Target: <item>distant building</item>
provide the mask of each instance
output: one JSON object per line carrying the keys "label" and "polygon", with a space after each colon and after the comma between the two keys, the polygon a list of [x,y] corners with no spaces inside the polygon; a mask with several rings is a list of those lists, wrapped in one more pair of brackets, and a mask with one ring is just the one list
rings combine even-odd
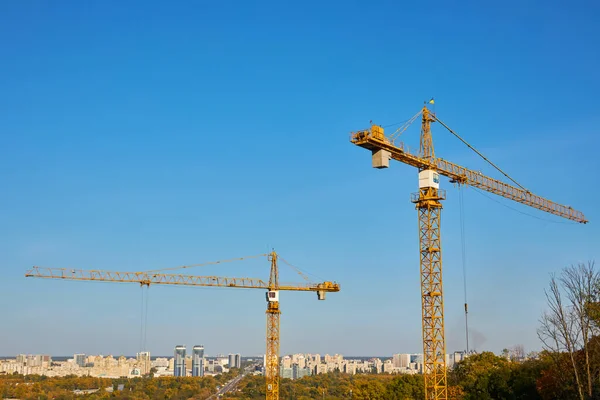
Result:
{"label": "distant building", "polygon": [[454,365],[465,359],[467,355],[466,356],[466,352],[460,351],[455,351],[452,355],[451,360],[451,364]]}
{"label": "distant building", "polygon": [[411,355],[409,354],[394,354],[393,357],[393,366],[396,368],[409,368],[411,361]]}
{"label": "distant building", "polygon": [[186,367],[185,363],[186,349],[184,345],[179,345],[175,347],[174,356],[174,377],[182,377],[186,376]]}
{"label": "distant building", "polygon": [[294,364],[292,370],[292,379],[300,379],[306,376],[308,376],[312,375],[312,372],[310,368],[303,368],[298,365],[299,364]]}
{"label": "distant building", "polygon": [[84,354],[75,354],[74,357],[74,362],[81,367],[84,367],[86,364],[86,355]]}
{"label": "distant building", "polygon": [[228,357],[228,362],[229,368],[241,368],[241,355],[239,354],[229,354]]}
{"label": "distant building", "polygon": [[281,367],[280,368],[280,374],[281,378],[285,378],[292,379],[293,377],[293,372],[292,368],[284,368],[283,366]]}
{"label": "distant building", "polygon": [[192,376],[199,377],[204,376],[204,345],[198,345],[193,347],[192,360]]}
{"label": "distant building", "polygon": [[415,363],[420,364],[418,363],[423,363],[423,355],[421,354],[411,354],[410,357],[410,361],[411,363]]}
{"label": "distant building", "polygon": [[150,352],[139,352],[141,353],[137,353],[136,357],[139,369],[140,369],[142,375],[143,374],[147,374],[150,372],[151,366],[151,359]]}

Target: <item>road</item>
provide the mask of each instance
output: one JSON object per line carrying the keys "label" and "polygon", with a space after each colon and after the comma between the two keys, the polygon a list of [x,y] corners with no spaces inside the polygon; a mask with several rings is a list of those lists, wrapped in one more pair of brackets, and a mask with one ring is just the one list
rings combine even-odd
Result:
{"label": "road", "polygon": [[254,364],[250,366],[246,367],[242,373],[233,379],[227,382],[224,386],[219,389],[217,393],[209,397],[207,400],[216,399],[224,394],[229,392],[235,389],[240,380],[254,368]]}

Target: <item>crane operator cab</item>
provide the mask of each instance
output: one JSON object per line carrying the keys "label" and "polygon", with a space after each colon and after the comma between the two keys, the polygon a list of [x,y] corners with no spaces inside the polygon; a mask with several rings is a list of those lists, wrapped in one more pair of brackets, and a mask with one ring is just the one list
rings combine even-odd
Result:
{"label": "crane operator cab", "polygon": [[278,302],[279,300],[279,291],[273,290],[271,290],[267,292],[266,295],[267,302]]}

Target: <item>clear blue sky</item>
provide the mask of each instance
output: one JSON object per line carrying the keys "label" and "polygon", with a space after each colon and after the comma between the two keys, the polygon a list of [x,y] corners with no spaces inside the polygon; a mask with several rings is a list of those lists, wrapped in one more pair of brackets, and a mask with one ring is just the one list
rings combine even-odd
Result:
{"label": "clear blue sky", "polygon": [[[320,303],[312,293],[282,293],[282,353],[309,352],[375,355],[421,351],[417,216],[408,196],[418,188],[416,170],[397,162],[388,170],[372,170],[368,152],[349,143],[348,132],[367,127],[370,120],[386,126],[409,118],[433,95],[438,116],[534,193],[582,210],[592,223],[582,226],[470,189],[464,190],[468,286],[473,346],[482,351],[523,344],[528,351],[539,349],[536,331],[549,275],[570,264],[596,258],[600,239],[597,184],[599,137],[599,6],[590,0],[557,7],[554,2],[452,5],[433,2],[274,2],[144,2],[14,1],[0,3],[0,116],[2,188],[0,199],[0,297],[3,311],[0,333],[0,355],[43,352],[58,355],[75,353],[132,354],[140,349],[141,289],[135,285],[50,281],[23,278],[29,266],[134,270],[155,269],[262,253],[274,247],[284,258],[319,278],[340,281],[343,290]],[[239,352],[245,355],[264,353],[265,304],[263,291],[155,287],[149,292],[148,349],[154,354],[171,354],[175,344],[205,344],[207,354]],[[448,195],[443,215],[443,248],[448,352],[464,348],[459,191],[444,179]],[[497,176],[449,133],[434,125],[435,153],[444,158]],[[199,268],[189,273],[268,277],[267,260]],[[282,265],[282,280],[303,281],[290,269]],[[406,132],[406,142],[418,145],[418,129]]]}

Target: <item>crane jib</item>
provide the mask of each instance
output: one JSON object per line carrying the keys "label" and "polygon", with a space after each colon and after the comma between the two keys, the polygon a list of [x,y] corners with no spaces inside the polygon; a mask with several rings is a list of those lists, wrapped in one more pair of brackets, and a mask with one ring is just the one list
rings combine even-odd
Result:
{"label": "crane jib", "polygon": [[431,169],[449,178],[452,182],[469,185],[555,215],[584,224],[588,222],[583,213],[570,207],[556,203],[527,191],[461,166],[440,158],[426,159],[410,153],[409,149],[402,146],[397,146],[393,144],[382,135],[378,130],[377,135],[373,135],[370,130],[353,133],[351,137],[351,142],[372,152],[373,156],[373,166],[377,168],[388,168],[387,160],[392,159],[415,167],[420,170]]}

